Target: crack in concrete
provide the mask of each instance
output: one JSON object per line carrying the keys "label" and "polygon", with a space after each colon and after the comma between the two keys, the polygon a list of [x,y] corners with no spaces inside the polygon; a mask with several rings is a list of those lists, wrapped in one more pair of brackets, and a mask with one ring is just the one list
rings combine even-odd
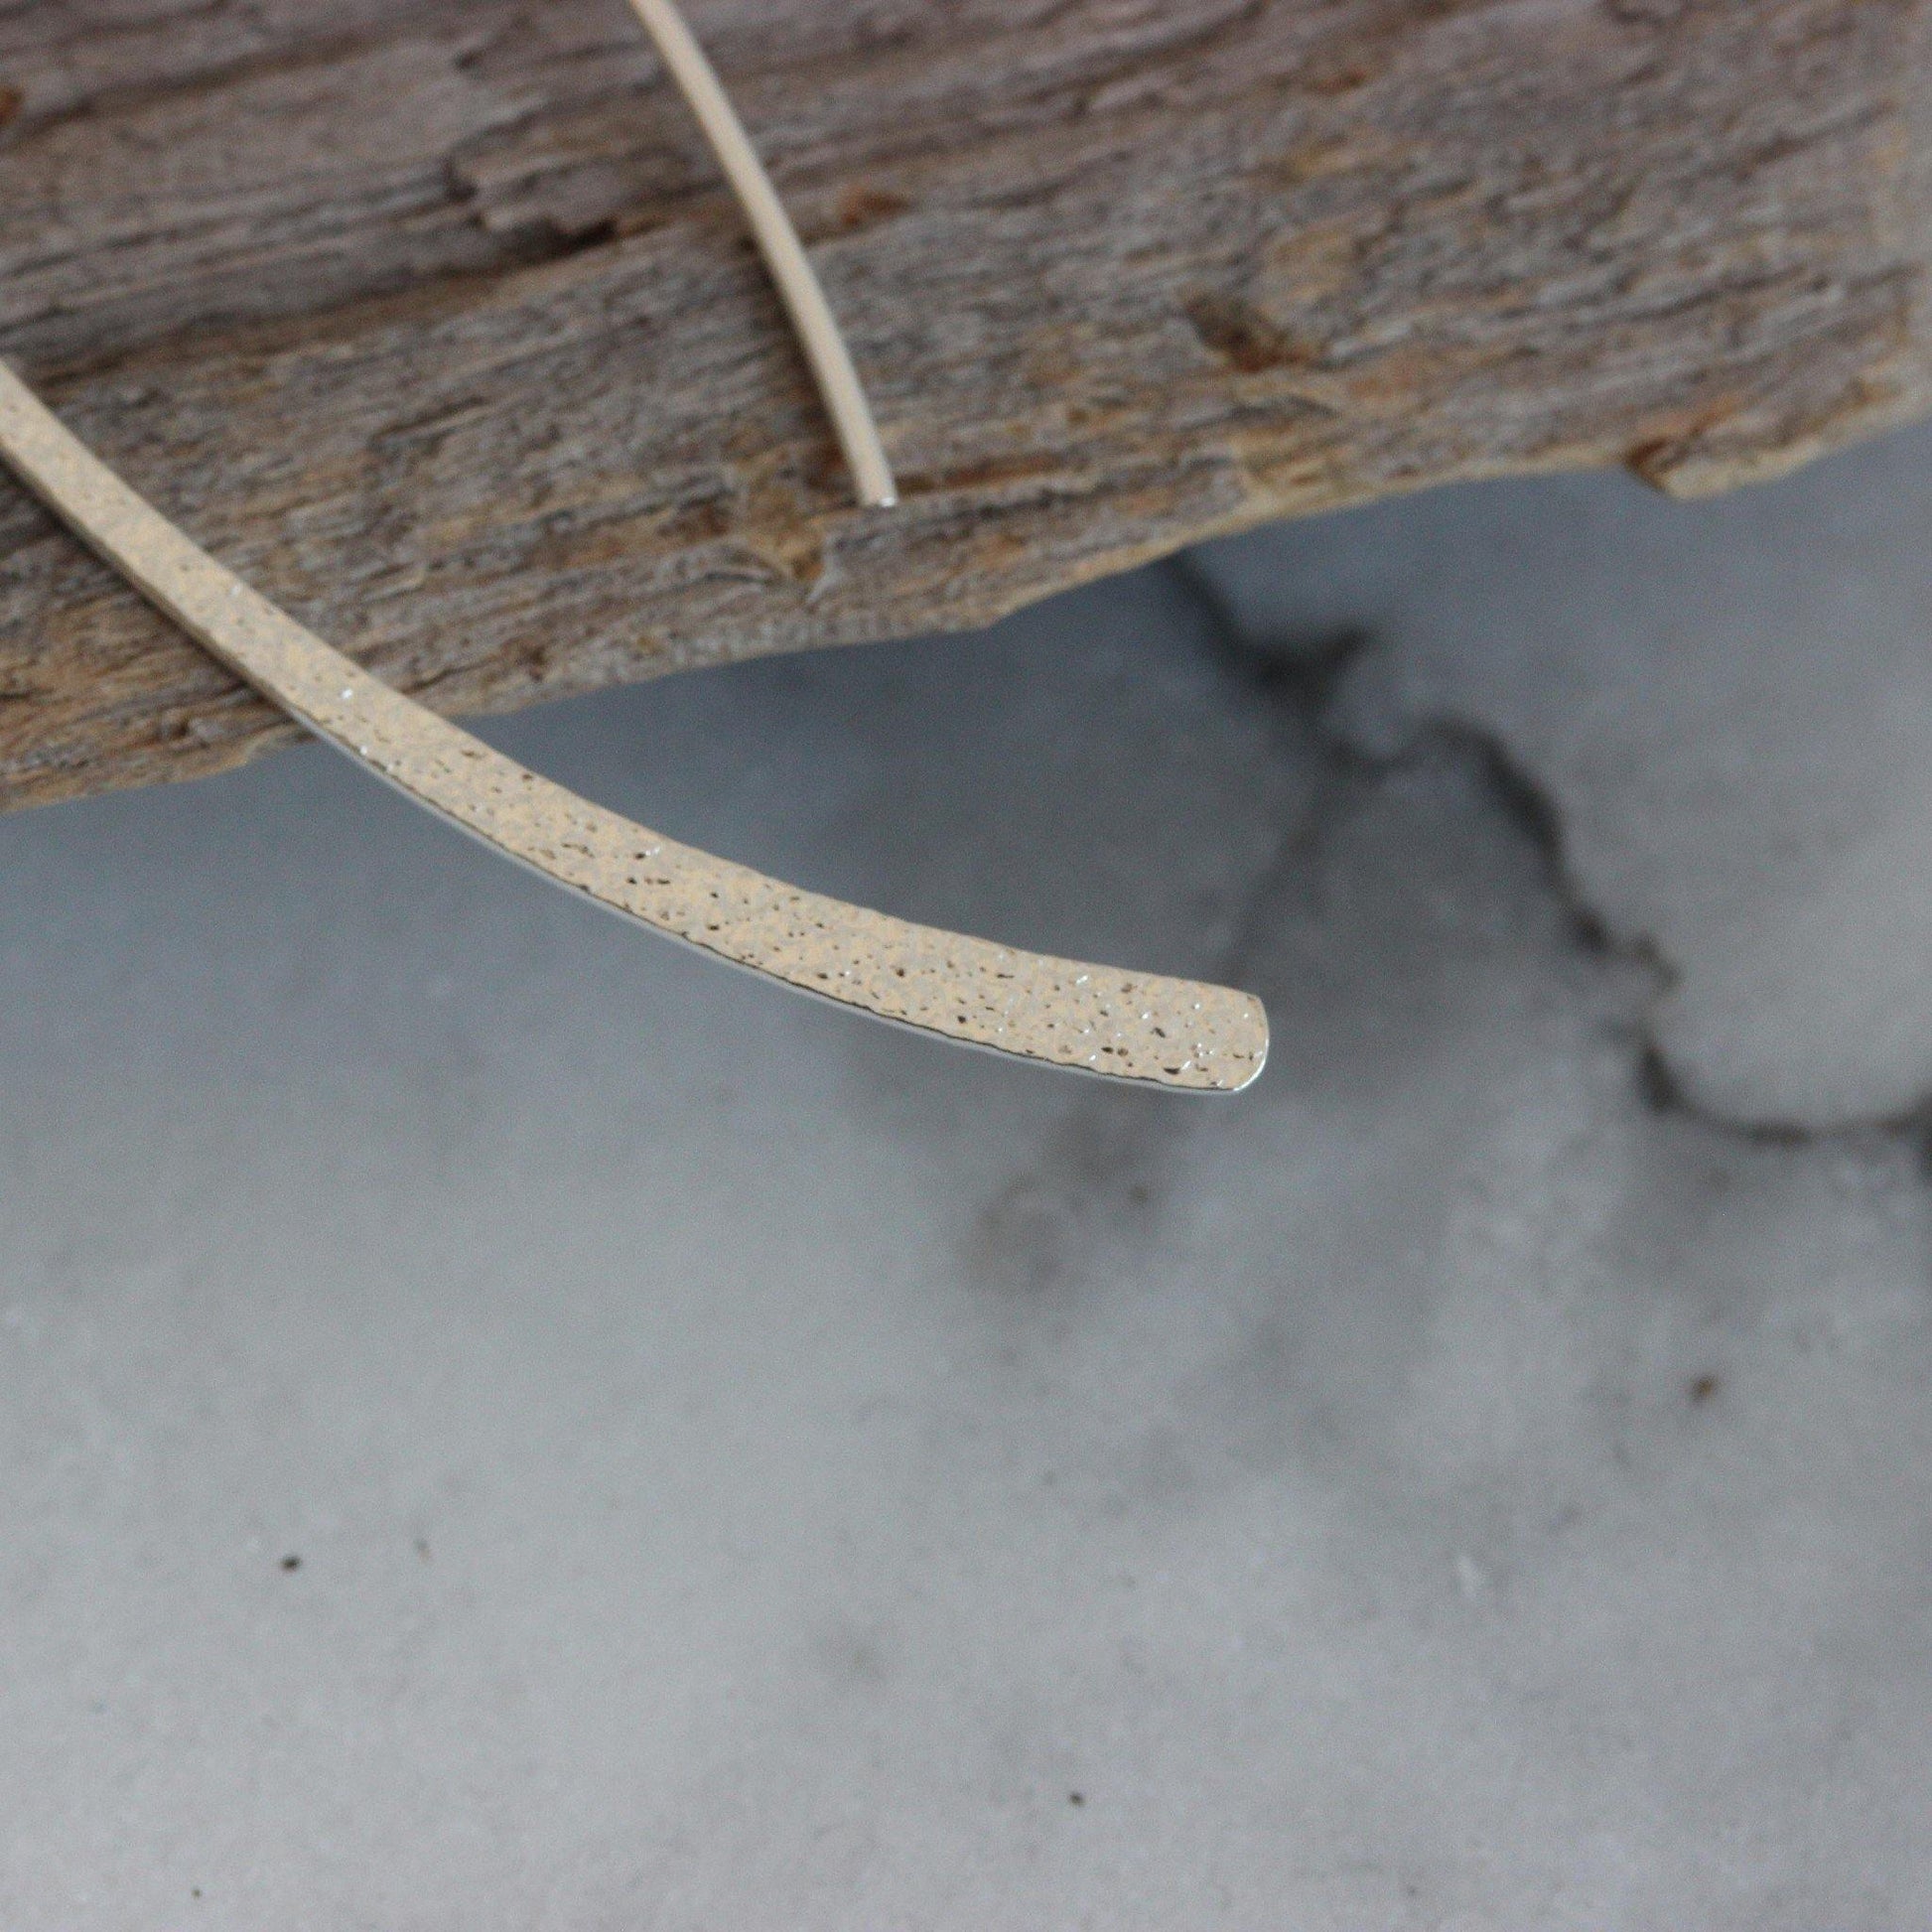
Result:
{"label": "crack in concrete", "polygon": [[[1899,1114],[1821,1128],[1784,1120],[1739,1118],[1696,1101],[1672,1066],[1657,1035],[1656,1010],[1681,979],[1680,970],[1648,933],[1619,933],[1588,897],[1569,859],[1561,806],[1500,734],[1465,718],[1438,713],[1416,723],[1394,752],[1374,751],[1336,726],[1334,705],[1346,678],[1382,640],[1360,625],[1314,634],[1264,639],[1251,633],[1208,573],[1183,551],[1164,566],[1201,613],[1219,665],[1257,699],[1335,759],[1339,775],[1358,783],[1379,783],[1434,755],[1461,759],[1474,770],[1486,795],[1529,847],[1580,952],[1635,971],[1648,985],[1634,1027],[1632,1078],[1643,1105],[1756,1147],[1801,1148],[1869,1140],[1873,1133],[1915,1145],[1928,1183],[1932,1183],[1932,1095]],[[1250,934],[1269,899],[1343,794],[1329,783],[1317,785],[1305,824],[1290,832],[1264,876],[1257,878],[1241,932]],[[1236,972],[1245,959],[1238,941],[1227,966]]]}

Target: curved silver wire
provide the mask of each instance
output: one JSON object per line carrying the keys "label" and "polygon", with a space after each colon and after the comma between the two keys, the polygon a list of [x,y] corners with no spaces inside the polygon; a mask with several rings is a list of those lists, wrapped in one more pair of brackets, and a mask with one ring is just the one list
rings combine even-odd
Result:
{"label": "curved silver wire", "polygon": [[629,0],[706,136],[736,196],[795,329],[853,477],[860,503],[869,507],[891,507],[897,502],[897,487],[871,408],[841,331],[785,209],[704,51],[669,0]]}
{"label": "curved silver wire", "polygon": [[416,802],[570,891],[724,960],[851,1008],[953,1040],[1076,1070],[1196,1091],[1235,1092],[1259,1075],[1267,1054],[1268,1027],[1259,1001],[1233,990],[1052,958],[919,925],[811,894],[668,840],[538,776],[393,689],[296,622],[207,554],[71,436],[8,365],[0,362],[0,459],[85,542],[219,659],[298,721]]}
{"label": "curved silver wire", "polygon": [[[1234,990],[1048,957],[906,922],[799,890],[663,838],[533,773],[393,689],[303,627],[207,554],[69,433],[12,369],[0,361],[0,458],[78,536],[222,662],[318,736],[438,816],[570,891],[728,962],[890,1022],[1011,1055],[1121,1079],[1207,1092],[1237,1092],[1261,1073],[1269,1032],[1260,1002]],[[717,154],[797,331],[865,505],[889,507],[897,497],[870,407],[835,320],[795,232],[708,61],[669,0],[630,0]]]}

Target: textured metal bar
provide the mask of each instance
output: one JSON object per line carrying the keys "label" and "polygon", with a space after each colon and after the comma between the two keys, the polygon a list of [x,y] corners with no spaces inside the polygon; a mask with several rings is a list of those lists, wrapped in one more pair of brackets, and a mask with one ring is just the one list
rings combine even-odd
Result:
{"label": "textured metal bar", "polygon": [[83,540],[225,664],[310,729],[425,807],[569,890],[724,960],[863,1012],[950,1039],[1061,1067],[1183,1089],[1235,1092],[1259,1075],[1267,1053],[1267,1023],[1259,1001],[1232,990],[1046,957],[896,919],[805,892],[663,838],[543,779],[381,682],[269,603],[208,556],[80,444],[4,363],[0,363],[0,458]]}
{"label": "textured metal bar", "polygon": [[633,7],[705,134],[739,202],[799,338],[864,505],[888,508],[897,501],[896,485],[869,403],[838,325],[793,226],[709,60],[670,0],[630,0]]}

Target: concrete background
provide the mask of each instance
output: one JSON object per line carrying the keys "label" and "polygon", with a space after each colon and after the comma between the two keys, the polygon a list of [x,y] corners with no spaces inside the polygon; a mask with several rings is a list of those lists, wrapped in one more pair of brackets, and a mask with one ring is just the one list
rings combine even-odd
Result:
{"label": "concrete background", "polygon": [[[1908,438],[1729,505],[1673,509],[1614,480],[1458,492],[1271,534],[1035,611],[990,634],[715,672],[522,718],[492,734],[530,761],[666,832],[891,909],[1022,942],[1248,984],[1271,1003],[1276,1054],[1262,1085],[1231,1104],[1126,1092],[938,1047],[772,991],[588,911],[447,832],[318,750],[207,784],[0,820],[0,1915],[12,1932],[85,1928],[1226,1927],[1919,1932],[1932,1920],[1932,1228],[1916,1113],[1864,1084],[1857,999],[1908,1006],[1888,956],[1878,992],[1815,973],[1731,1028],[1750,1047],[1721,1106],[1689,1090],[1668,1014],[1698,973],[1580,861],[1579,813],[1666,881],[1712,850],[1711,706],[1666,710],[1641,665],[1755,664],[1755,709],[1724,755],[1737,786],[1837,689],[1835,756],[1897,801],[1932,701],[1884,678],[1928,659],[1923,527],[1890,513],[1906,477],[1932,507],[1932,443]],[[1853,617],[1808,628],[1767,553],[1889,517],[1884,544],[1812,571]],[[1628,794],[1578,790],[1536,731],[1602,664],[1618,667],[1563,745],[1651,747],[1596,761]],[[1829,1132],[1771,1132],[1803,1009],[1828,1042]],[[1873,918],[1917,916],[1911,877],[1866,871]],[[1729,792],[1733,841],[1761,823]]]}

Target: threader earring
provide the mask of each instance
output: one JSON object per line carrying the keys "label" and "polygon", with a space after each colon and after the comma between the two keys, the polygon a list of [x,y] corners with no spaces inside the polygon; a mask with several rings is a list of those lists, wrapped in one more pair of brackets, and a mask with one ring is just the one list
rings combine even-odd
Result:
{"label": "threader earring", "polygon": [[[303,627],[207,554],[69,434],[13,370],[0,361],[0,460],[82,540],[224,664],[304,726],[428,810],[578,895],[725,961],[895,1024],[1026,1059],[1139,1083],[1207,1092],[1238,1092],[1260,1074],[1269,1032],[1260,1001],[1231,989],[1053,958],[904,921],[800,890],[659,836],[543,778],[398,692]],[[738,197],[804,349],[864,505],[885,508],[897,501],[893,478],[851,356],[796,234],[708,61],[669,0],[631,0]]]}

